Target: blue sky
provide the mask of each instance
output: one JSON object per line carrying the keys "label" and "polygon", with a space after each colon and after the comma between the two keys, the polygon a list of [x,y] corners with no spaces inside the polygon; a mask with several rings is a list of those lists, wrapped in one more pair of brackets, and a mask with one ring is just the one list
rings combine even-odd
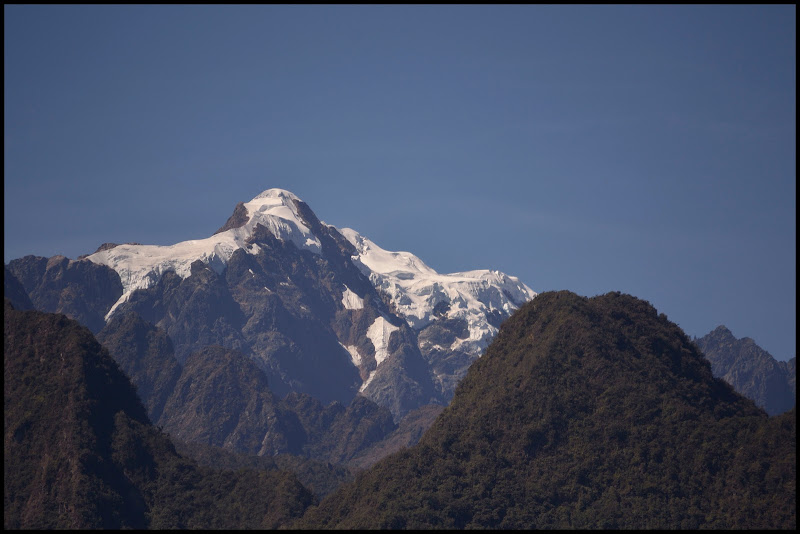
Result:
{"label": "blue sky", "polygon": [[386,249],[411,251],[441,273],[490,267],[517,276],[537,292],[566,289],[588,296],[619,290],[647,300],[691,335],[701,336],[723,323],[738,337],[750,337],[781,361],[796,354],[796,6],[46,6],[4,6],[4,262],[29,254],[75,258],[108,241],[165,244],[208,236],[224,223],[236,204],[275,186],[295,192],[328,224],[354,228]]}

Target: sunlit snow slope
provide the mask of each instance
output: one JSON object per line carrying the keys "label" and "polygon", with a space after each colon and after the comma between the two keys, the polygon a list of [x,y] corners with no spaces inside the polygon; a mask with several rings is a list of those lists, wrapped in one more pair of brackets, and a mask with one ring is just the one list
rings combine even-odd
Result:
{"label": "sunlit snow slope", "polygon": [[293,193],[280,189],[268,189],[244,205],[249,219],[243,226],[225,231],[204,239],[184,241],[170,246],[128,244],[97,252],[87,257],[90,261],[108,266],[119,274],[124,290],[123,295],[107,314],[107,320],[122,302],[126,301],[134,290],[147,288],[157,283],[165,272],[173,271],[184,279],[190,275],[190,265],[199,259],[220,273],[237,248],[257,252],[256,245],[249,246],[248,241],[258,223],[266,227],[279,239],[293,242],[296,246],[319,254],[321,250],[320,242],[299,216],[294,201],[299,200]]}
{"label": "sunlit snow slope", "polygon": [[386,251],[352,229],[346,228],[339,231],[357,248],[359,255],[352,257],[355,263],[377,288],[390,296],[397,310],[414,329],[422,329],[437,318],[461,319],[466,320],[470,335],[464,339],[457,339],[448,349],[479,355],[498,331],[487,319],[495,312],[502,312],[502,316],[508,316],[522,304],[536,296],[535,292],[515,277],[493,270],[477,270],[448,274],[439,274],[412,253]]}

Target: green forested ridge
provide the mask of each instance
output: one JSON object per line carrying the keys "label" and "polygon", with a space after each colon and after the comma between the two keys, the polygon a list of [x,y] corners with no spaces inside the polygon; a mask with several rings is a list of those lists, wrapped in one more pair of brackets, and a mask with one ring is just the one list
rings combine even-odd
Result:
{"label": "green forested ridge", "polygon": [[251,470],[221,471],[202,467],[176,453],[168,438],[150,424],[144,409],[128,379],[86,328],[60,314],[15,310],[6,299],[4,319],[4,529],[28,528],[277,528],[300,516],[316,499],[293,475],[280,471]]}
{"label": "green forested ridge", "polygon": [[338,464],[333,464],[295,455],[282,454],[273,457],[276,464],[279,468],[293,473],[302,484],[310,490],[320,499],[331,493],[342,484],[354,480],[354,470],[347,466]]}
{"label": "green forested ridge", "polygon": [[272,470],[281,469],[293,473],[301,483],[319,498],[326,496],[343,483],[353,479],[353,472],[350,468],[301,456],[288,454],[281,454],[274,456],[262,456],[248,455],[209,445],[193,442],[186,442],[172,438],[175,448],[181,455],[192,459],[202,466],[212,467],[218,470],[236,471],[242,469],[251,469]]}
{"label": "green forested ridge", "polygon": [[773,419],[722,381],[713,378],[709,364],[683,332],[646,302],[618,292],[587,299],[568,292],[542,293],[507,320],[483,357],[473,364],[450,404],[416,446],[384,459],[311,509],[296,526],[310,528],[792,528],[796,527],[796,422],[794,410]]}

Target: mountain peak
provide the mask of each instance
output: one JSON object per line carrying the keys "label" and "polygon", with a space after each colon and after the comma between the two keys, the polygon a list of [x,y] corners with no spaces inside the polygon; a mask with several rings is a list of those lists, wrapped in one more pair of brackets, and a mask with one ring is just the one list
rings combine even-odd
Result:
{"label": "mountain peak", "polygon": [[763,408],[771,415],[780,414],[794,407],[796,396],[793,384],[795,373],[783,362],[779,362],[767,351],[761,347],[750,337],[737,338],[724,326],[719,326],[701,338],[696,339],[695,343],[710,363],[714,376],[722,379],[730,384],[739,392],[755,401],[757,405]]}
{"label": "mountain peak", "polygon": [[298,209],[298,203],[302,202],[297,196],[286,190],[275,188],[264,191],[248,202],[237,204],[233,214],[215,234],[208,238],[184,241],[168,246],[132,244],[102,247],[86,258],[93,262],[105,265],[115,270],[119,275],[124,288],[123,294],[108,314],[107,320],[119,305],[126,300],[135,289],[145,289],[154,285],[166,271],[173,271],[183,279],[191,275],[191,264],[199,259],[217,272],[221,272],[236,250],[243,249],[251,253],[259,250],[257,245],[252,243],[251,238],[257,226],[262,226],[279,240],[294,243],[299,249],[321,254],[321,244]]}
{"label": "mountain peak", "polygon": [[286,190],[274,188],[266,190],[255,197],[251,201],[244,204],[248,219],[243,226],[246,230],[247,239],[251,236],[254,229],[259,224],[267,228],[275,237],[284,241],[291,241],[300,249],[305,249],[317,253],[321,253],[321,244],[310,228],[310,222],[299,212],[298,203],[303,202],[297,196]]}
{"label": "mountain peak", "polygon": [[717,335],[728,337],[735,337],[729,329],[724,325],[721,325],[717,327],[712,331],[712,334]]}
{"label": "mountain peak", "polygon": [[252,199],[254,201],[258,199],[274,198],[278,198],[283,200],[302,201],[301,199],[291,192],[287,190],[278,188],[272,188],[264,191]]}

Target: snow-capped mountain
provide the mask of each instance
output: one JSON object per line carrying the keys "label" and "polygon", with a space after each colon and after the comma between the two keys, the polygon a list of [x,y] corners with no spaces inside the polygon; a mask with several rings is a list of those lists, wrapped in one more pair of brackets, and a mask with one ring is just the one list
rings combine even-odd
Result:
{"label": "snow-capped mountain", "polygon": [[258,252],[258,245],[249,241],[257,225],[262,225],[273,235],[280,240],[293,243],[297,248],[321,254],[321,244],[298,214],[295,201],[300,201],[294,194],[281,189],[269,189],[243,205],[247,215],[246,221],[241,226],[217,233],[208,238],[181,242],[170,246],[132,244],[118,245],[101,250],[87,257],[90,261],[110,267],[119,274],[124,290],[123,294],[108,313],[107,320],[120,303],[128,299],[132,292],[138,289],[146,289],[157,283],[165,272],[172,271],[184,279],[190,275],[192,263],[199,260],[208,265],[218,273],[222,272],[235,251],[241,249],[254,253]]}
{"label": "snow-capped mountain", "polygon": [[470,364],[479,357],[498,331],[499,324],[522,304],[537,295],[517,278],[497,271],[479,270],[440,275],[412,253],[387,251],[352,229],[345,228],[340,231],[359,252],[353,256],[353,261],[377,289],[390,297],[394,310],[399,313],[418,334],[419,348],[429,365],[439,388],[448,401],[452,396],[456,385],[465,374]]}
{"label": "snow-capped mountain", "polygon": [[396,309],[414,329],[421,330],[437,319],[445,318],[466,320],[470,336],[457,340],[449,349],[459,348],[477,355],[488,346],[488,341],[496,335],[497,328],[489,318],[498,314],[503,317],[508,316],[522,304],[537,295],[517,278],[497,271],[477,270],[448,274],[439,274],[412,253],[386,251],[352,229],[344,228],[340,232],[359,250],[353,261],[378,289],[389,295]]}
{"label": "snow-capped mountain", "polygon": [[70,301],[63,298],[81,291],[44,284],[40,281],[66,279],[51,269],[57,264],[63,273],[85,264],[117,273],[122,289],[104,293],[102,302],[114,302],[92,311],[108,321],[118,313],[134,312],[166,332],[174,344],[178,361],[210,344],[236,349],[253,359],[268,374],[270,387],[280,395],[295,390],[328,401],[347,402],[359,393],[390,409],[397,418],[424,404],[449,402],[458,381],[496,333],[500,322],[536,293],[514,277],[488,270],[440,275],[411,253],[386,251],[351,229],[339,230],[320,221],[303,200],[283,189],[268,189],[248,202],[238,204],[226,224],[210,237],[164,246],[133,244],[106,244],[79,262],[28,257],[10,263],[9,268],[42,303],[56,290],[68,309]]}

